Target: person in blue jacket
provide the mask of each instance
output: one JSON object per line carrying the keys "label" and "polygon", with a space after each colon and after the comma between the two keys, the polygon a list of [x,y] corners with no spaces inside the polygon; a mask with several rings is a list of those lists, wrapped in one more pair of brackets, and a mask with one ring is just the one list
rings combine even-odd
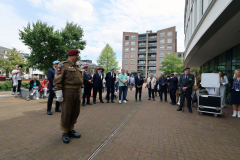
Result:
{"label": "person in blue jacket", "polygon": [[164,93],[165,97],[165,102],[169,102],[167,100],[167,81],[168,83],[167,77],[164,77],[164,73],[161,73],[161,77],[159,78],[158,79],[159,88],[160,92],[160,102],[162,102],[162,93]]}
{"label": "person in blue jacket", "polygon": [[176,105],[176,91],[178,88],[178,78],[173,75],[175,74],[171,74],[170,79],[169,87],[170,91],[170,96],[171,100],[170,104],[175,105]]}
{"label": "person in blue jacket", "polygon": [[85,106],[85,101],[85,97],[87,97],[87,102],[86,104],[91,105],[93,104],[91,102],[90,104],[90,99],[92,86],[93,82],[92,81],[92,77],[90,73],[88,71],[88,66],[85,66],[83,67],[84,71],[84,80],[83,84],[84,86],[84,90],[83,99],[82,106]]}
{"label": "person in blue jacket", "polygon": [[[53,90],[52,89],[54,88],[53,83],[55,73],[56,69],[56,68],[60,62],[61,61],[54,61],[53,63],[53,67],[48,69],[47,73],[47,77],[49,81],[49,94],[47,106],[47,113],[48,115],[52,115],[52,111],[51,113],[53,99],[55,96],[55,94]],[[60,102],[56,101],[55,110],[57,112],[61,112],[61,110],[59,108],[59,103]]]}

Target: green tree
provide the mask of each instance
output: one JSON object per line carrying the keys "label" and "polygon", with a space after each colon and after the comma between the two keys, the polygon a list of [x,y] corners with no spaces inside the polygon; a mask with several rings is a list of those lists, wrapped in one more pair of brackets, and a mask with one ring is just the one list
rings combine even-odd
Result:
{"label": "green tree", "polygon": [[163,72],[167,75],[170,75],[171,73],[178,72],[176,73],[181,74],[183,69],[183,63],[181,59],[171,53],[170,55],[169,53],[162,63],[162,68],[159,68],[159,70],[165,71]]}
{"label": "green tree", "polygon": [[3,69],[3,73],[8,73],[15,69],[16,64],[17,65],[21,65],[23,66],[22,71],[25,71],[27,68],[26,63],[27,65],[27,61],[26,61],[22,58],[20,54],[21,54],[19,50],[18,52],[17,50],[13,48],[13,49],[6,50],[7,52],[6,56],[9,58],[5,59],[4,57],[0,57],[0,67]]}
{"label": "green tree", "polygon": [[102,50],[100,55],[97,59],[97,61],[98,65],[103,67],[104,68],[106,72],[105,73],[109,72],[112,67],[116,70],[115,71],[119,70],[118,63],[118,61],[116,59],[116,53],[114,52],[112,47],[108,44],[106,44],[105,48]]}
{"label": "green tree", "polygon": [[87,41],[83,41],[82,36],[83,38],[83,29],[76,24],[70,23],[67,22],[65,28],[61,30],[54,31],[54,26],[50,26],[46,23],[44,23],[39,20],[31,25],[29,22],[26,27],[23,27],[23,31],[19,30],[19,34],[20,38],[25,45],[29,46],[31,54],[28,58],[28,66],[35,66],[39,69],[46,72],[48,68],[52,67],[52,62],[56,60],[63,61],[67,59],[67,52],[71,49],[78,49],[79,51],[84,49]]}

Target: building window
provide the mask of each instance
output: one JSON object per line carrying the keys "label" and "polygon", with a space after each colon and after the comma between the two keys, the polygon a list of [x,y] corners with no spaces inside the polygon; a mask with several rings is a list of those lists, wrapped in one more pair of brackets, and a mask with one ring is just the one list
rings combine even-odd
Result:
{"label": "building window", "polygon": [[128,54],[125,54],[125,58],[128,58]]}
{"label": "building window", "polygon": [[172,53],[170,52],[167,53],[168,55]]}
{"label": "building window", "polygon": [[135,39],[135,35],[133,35],[132,34],[131,39]]}
{"label": "building window", "polygon": [[129,42],[125,42],[125,46],[129,46]]}
{"label": "building window", "polygon": [[131,60],[131,64],[135,64],[135,61],[133,60]]}
{"label": "building window", "polygon": [[131,52],[135,52],[135,48],[131,48]]}
{"label": "building window", "polygon": [[135,54],[131,54],[131,58],[135,58]]}
{"label": "building window", "polygon": [[131,70],[134,70],[134,66],[131,66]]}
{"label": "building window", "polygon": [[149,67],[149,70],[156,70],[156,67]]}
{"label": "building window", "polygon": [[172,46],[167,46],[167,50],[172,50]]}
{"label": "building window", "polygon": [[129,52],[129,48],[125,48],[125,52]]}
{"label": "building window", "polygon": [[168,36],[172,36],[172,31],[170,31],[169,33],[168,31]]}
{"label": "building window", "polygon": [[128,70],[128,66],[124,66],[125,71],[127,68]]}
{"label": "building window", "polygon": [[129,36],[125,36],[125,40],[129,40]]}
{"label": "building window", "polygon": [[165,33],[163,31],[161,34],[160,32],[160,37],[165,37]]}
{"label": "building window", "polygon": [[135,41],[133,41],[132,40],[131,45],[135,45]]}
{"label": "building window", "polygon": [[160,52],[160,57],[164,57],[164,52]]}
{"label": "building window", "polygon": [[156,64],[156,61],[149,61],[149,64]]}
{"label": "building window", "polygon": [[159,63],[160,61],[160,64],[163,64],[161,63],[165,60],[164,59],[160,59]]}
{"label": "building window", "polygon": [[126,59],[124,64],[128,64],[128,59],[127,61]]}
{"label": "building window", "polygon": [[172,39],[170,37],[168,40],[168,43],[172,43]]}
{"label": "building window", "polygon": [[160,44],[164,44],[165,42],[165,40],[164,39],[160,39]]}
{"label": "building window", "polygon": [[181,53],[178,53],[178,57],[181,58]]}
{"label": "building window", "polygon": [[164,50],[164,46],[160,46],[160,50]]}

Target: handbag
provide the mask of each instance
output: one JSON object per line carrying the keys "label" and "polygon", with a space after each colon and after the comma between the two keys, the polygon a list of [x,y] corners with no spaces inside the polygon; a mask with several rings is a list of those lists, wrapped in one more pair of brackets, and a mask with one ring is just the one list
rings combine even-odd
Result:
{"label": "handbag", "polygon": [[197,101],[196,90],[192,99],[192,103],[198,102]]}

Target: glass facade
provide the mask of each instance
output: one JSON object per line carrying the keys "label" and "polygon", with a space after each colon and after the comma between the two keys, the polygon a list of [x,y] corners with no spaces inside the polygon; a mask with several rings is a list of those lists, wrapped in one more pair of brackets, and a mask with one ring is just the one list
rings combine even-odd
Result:
{"label": "glass facade", "polygon": [[[212,59],[201,66],[201,70],[202,72],[217,71],[221,70],[228,78],[229,81],[233,78],[234,72],[236,69],[240,69],[240,44],[220,54]],[[230,84],[228,84],[227,86],[227,90],[226,97],[227,95],[226,103],[229,104],[230,104]]]}

